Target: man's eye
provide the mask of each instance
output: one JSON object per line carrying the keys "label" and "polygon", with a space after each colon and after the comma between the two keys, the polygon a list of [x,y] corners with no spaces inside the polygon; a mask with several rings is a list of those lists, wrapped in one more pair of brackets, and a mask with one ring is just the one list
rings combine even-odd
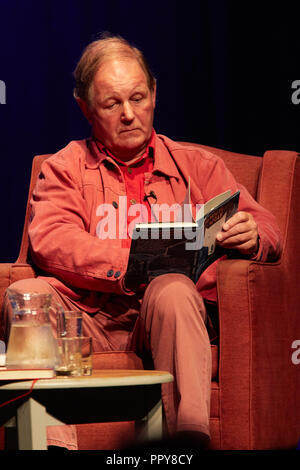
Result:
{"label": "man's eye", "polygon": [[117,101],[107,101],[109,102],[104,102],[103,105],[104,108],[107,109],[111,109],[115,107],[118,103]]}
{"label": "man's eye", "polygon": [[132,100],[132,101],[137,102],[141,101],[142,99],[142,97],[140,96],[135,96],[137,97],[133,97]]}

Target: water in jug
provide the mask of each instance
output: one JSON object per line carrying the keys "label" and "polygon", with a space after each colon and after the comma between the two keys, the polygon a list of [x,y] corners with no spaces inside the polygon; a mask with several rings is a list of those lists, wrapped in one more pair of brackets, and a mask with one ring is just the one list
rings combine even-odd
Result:
{"label": "water in jug", "polygon": [[12,309],[12,320],[6,356],[6,368],[34,369],[39,368],[54,368],[57,356],[57,348],[55,339],[52,330],[49,316],[50,310],[54,308],[51,304],[52,298],[52,294],[26,293],[21,293],[8,288],[7,293]]}

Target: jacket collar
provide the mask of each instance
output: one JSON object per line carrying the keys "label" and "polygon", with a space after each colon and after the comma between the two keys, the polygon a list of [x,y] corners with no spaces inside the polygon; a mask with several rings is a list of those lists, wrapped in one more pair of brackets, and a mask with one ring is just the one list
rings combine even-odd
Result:
{"label": "jacket collar", "polygon": [[164,141],[163,137],[159,135],[155,134],[155,152],[154,165],[153,172],[159,172],[163,173],[169,177],[174,177],[179,180],[180,175],[173,159],[171,152]]}

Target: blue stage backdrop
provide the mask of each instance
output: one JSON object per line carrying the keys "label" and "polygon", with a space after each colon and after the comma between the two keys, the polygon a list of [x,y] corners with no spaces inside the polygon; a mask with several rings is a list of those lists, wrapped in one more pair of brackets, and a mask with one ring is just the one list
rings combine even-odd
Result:
{"label": "blue stage backdrop", "polygon": [[89,135],[89,128],[72,97],[73,81],[72,74],[83,48],[105,31],[121,35],[143,50],[158,81],[158,90],[155,123],[156,131],[174,139],[191,141],[244,153],[260,155],[267,149],[283,149],[300,150],[299,118],[300,114],[300,82],[299,59],[300,55],[299,12],[287,2],[223,1],[188,1],[165,0],[146,2],[139,0],[0,0],[0,106],[1,198],[2,204],[0,246],[0,262],[14,261],[18,254],[24,218],[32,157],[37,154],[53,153],[67,144],[70,140],[83,138]]}

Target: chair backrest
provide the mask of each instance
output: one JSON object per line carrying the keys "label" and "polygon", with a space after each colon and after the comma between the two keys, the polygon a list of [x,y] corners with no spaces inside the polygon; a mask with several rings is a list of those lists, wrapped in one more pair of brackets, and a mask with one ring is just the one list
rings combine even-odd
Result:
{"label": "chair backrest", "polygon": [[[236,153],[199,144],[192,143],[192,145],[209,151],[222,158],[228,168],[239,183],[246,187],[250,194],[257,200],[257,196],[260,176],[263,160],[262,156],[254,156]],[[180,142],[181,144],[186,146],[191,145],[190,143]]]}
{"label": "chair backrest", "polygon": [[27,263],[28,248],[29,244],[28,235],[28,229],[30,214],[30,201],[32,194],[34,188],[36,183],[37,178],[40,172],[41,166],[43,161],[48,158],[52,154],[46,154],[42,155],[34,156],[32,164],[30,184],[29,189],[26,209],[25,218],[22,237],[20,250],[18,258],[16,262],[19,263]]}

